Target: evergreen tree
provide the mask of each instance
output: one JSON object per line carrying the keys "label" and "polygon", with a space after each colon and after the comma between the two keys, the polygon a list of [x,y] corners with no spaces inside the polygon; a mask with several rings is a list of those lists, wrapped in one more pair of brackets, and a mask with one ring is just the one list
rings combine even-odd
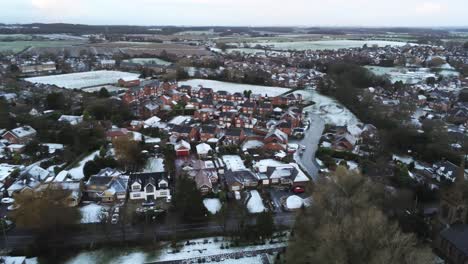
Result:
{"label": "evergreen tree", "polygon": [[204,207],[202,195],[197,188],[194,180],[190,179],[185,175],[183,175],[177,180],[175,196],[173,200],[173,204],[176,211],[180,213],[180,214],[184,220],[200,220],[206,216],[207,214],[206,208]]}
{"label": "evergreen tree", "polygon": [[256,225],[258,234],[262,239],[266,239],[271,237],[272,236],[275,229],[274,219],[273,217],[273,213],[269,211],[265,211],[257,215],[257,220]]}

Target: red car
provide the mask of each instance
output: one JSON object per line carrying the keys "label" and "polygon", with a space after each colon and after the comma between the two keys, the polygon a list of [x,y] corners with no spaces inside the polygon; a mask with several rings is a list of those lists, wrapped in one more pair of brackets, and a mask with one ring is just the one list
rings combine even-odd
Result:
{"label": "red car", "polygon": [[297,194],[304,193],[305,191],[305,189],[301,187],[298,186],[293,188],[293,192]]}

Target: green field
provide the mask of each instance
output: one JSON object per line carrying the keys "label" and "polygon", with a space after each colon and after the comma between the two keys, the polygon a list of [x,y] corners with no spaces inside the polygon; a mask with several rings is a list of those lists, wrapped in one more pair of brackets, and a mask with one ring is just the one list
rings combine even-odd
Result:
{"label": "green field", "polygon": [[62,47],[66,47],[70,46],[85,43],[82,41],[59,41],[45,40],[43,41],[0,41],[0,52],[5,53],[17,53],[22,51],[26,49],[26,48],[33,47],[39,48],[44,47],[54,47],[58,48]]}

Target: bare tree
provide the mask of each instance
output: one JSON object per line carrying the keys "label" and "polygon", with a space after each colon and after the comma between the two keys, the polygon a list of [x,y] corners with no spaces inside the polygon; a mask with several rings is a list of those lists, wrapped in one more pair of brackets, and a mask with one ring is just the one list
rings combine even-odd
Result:
{"label": "bare tree", "polygon": [[300,212],[296,224],[294,236],[291,240],[286,256],[286,263],[377,263],[381,264],[400,263],[429,263],[432,257],[429,249],[420,245],[414,235],[403,233],[397,224],[390,221],[380,208],[383,197],[381,189],[375,187],[374,183],[357,173],[352,173],[339,166],[336,173],[331,179],[325,180],[317,185],[313,195],[313,206]]}

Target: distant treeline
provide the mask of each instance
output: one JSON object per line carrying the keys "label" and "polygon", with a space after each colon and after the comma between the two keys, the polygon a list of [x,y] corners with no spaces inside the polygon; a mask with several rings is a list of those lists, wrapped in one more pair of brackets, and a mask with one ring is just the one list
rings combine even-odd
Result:
{"label": "distant treeline", "polygon": [[[385,34],[389,32],[400,33],[423,34],[445,34],[449,30],[442,29],[397,27],[393,28],[375,28],[341,27],[311,27],[307,28],[287,27],[224,27],[220,26],[216,27],[210,26],[186,27],[170,26],[137,26],[115,25],[91,25],[77,24],[55,23],[48,24],[44,23],[35,23],[31,24],[16,24],[14,25],[0,24],[0,34],[43,34],[66,33],[79,35],[86,34],[156,34],[169,35],[185,31],[205,31],[213,29],[217,33],[224,35],[238,34],[247,33],[256,35],[258,32],[285,33],[306,33],[335,35],[342,34],[361,34],[366,33],[381,34]],[[457,31],[468,31],[468,29],[457,29]]]}

